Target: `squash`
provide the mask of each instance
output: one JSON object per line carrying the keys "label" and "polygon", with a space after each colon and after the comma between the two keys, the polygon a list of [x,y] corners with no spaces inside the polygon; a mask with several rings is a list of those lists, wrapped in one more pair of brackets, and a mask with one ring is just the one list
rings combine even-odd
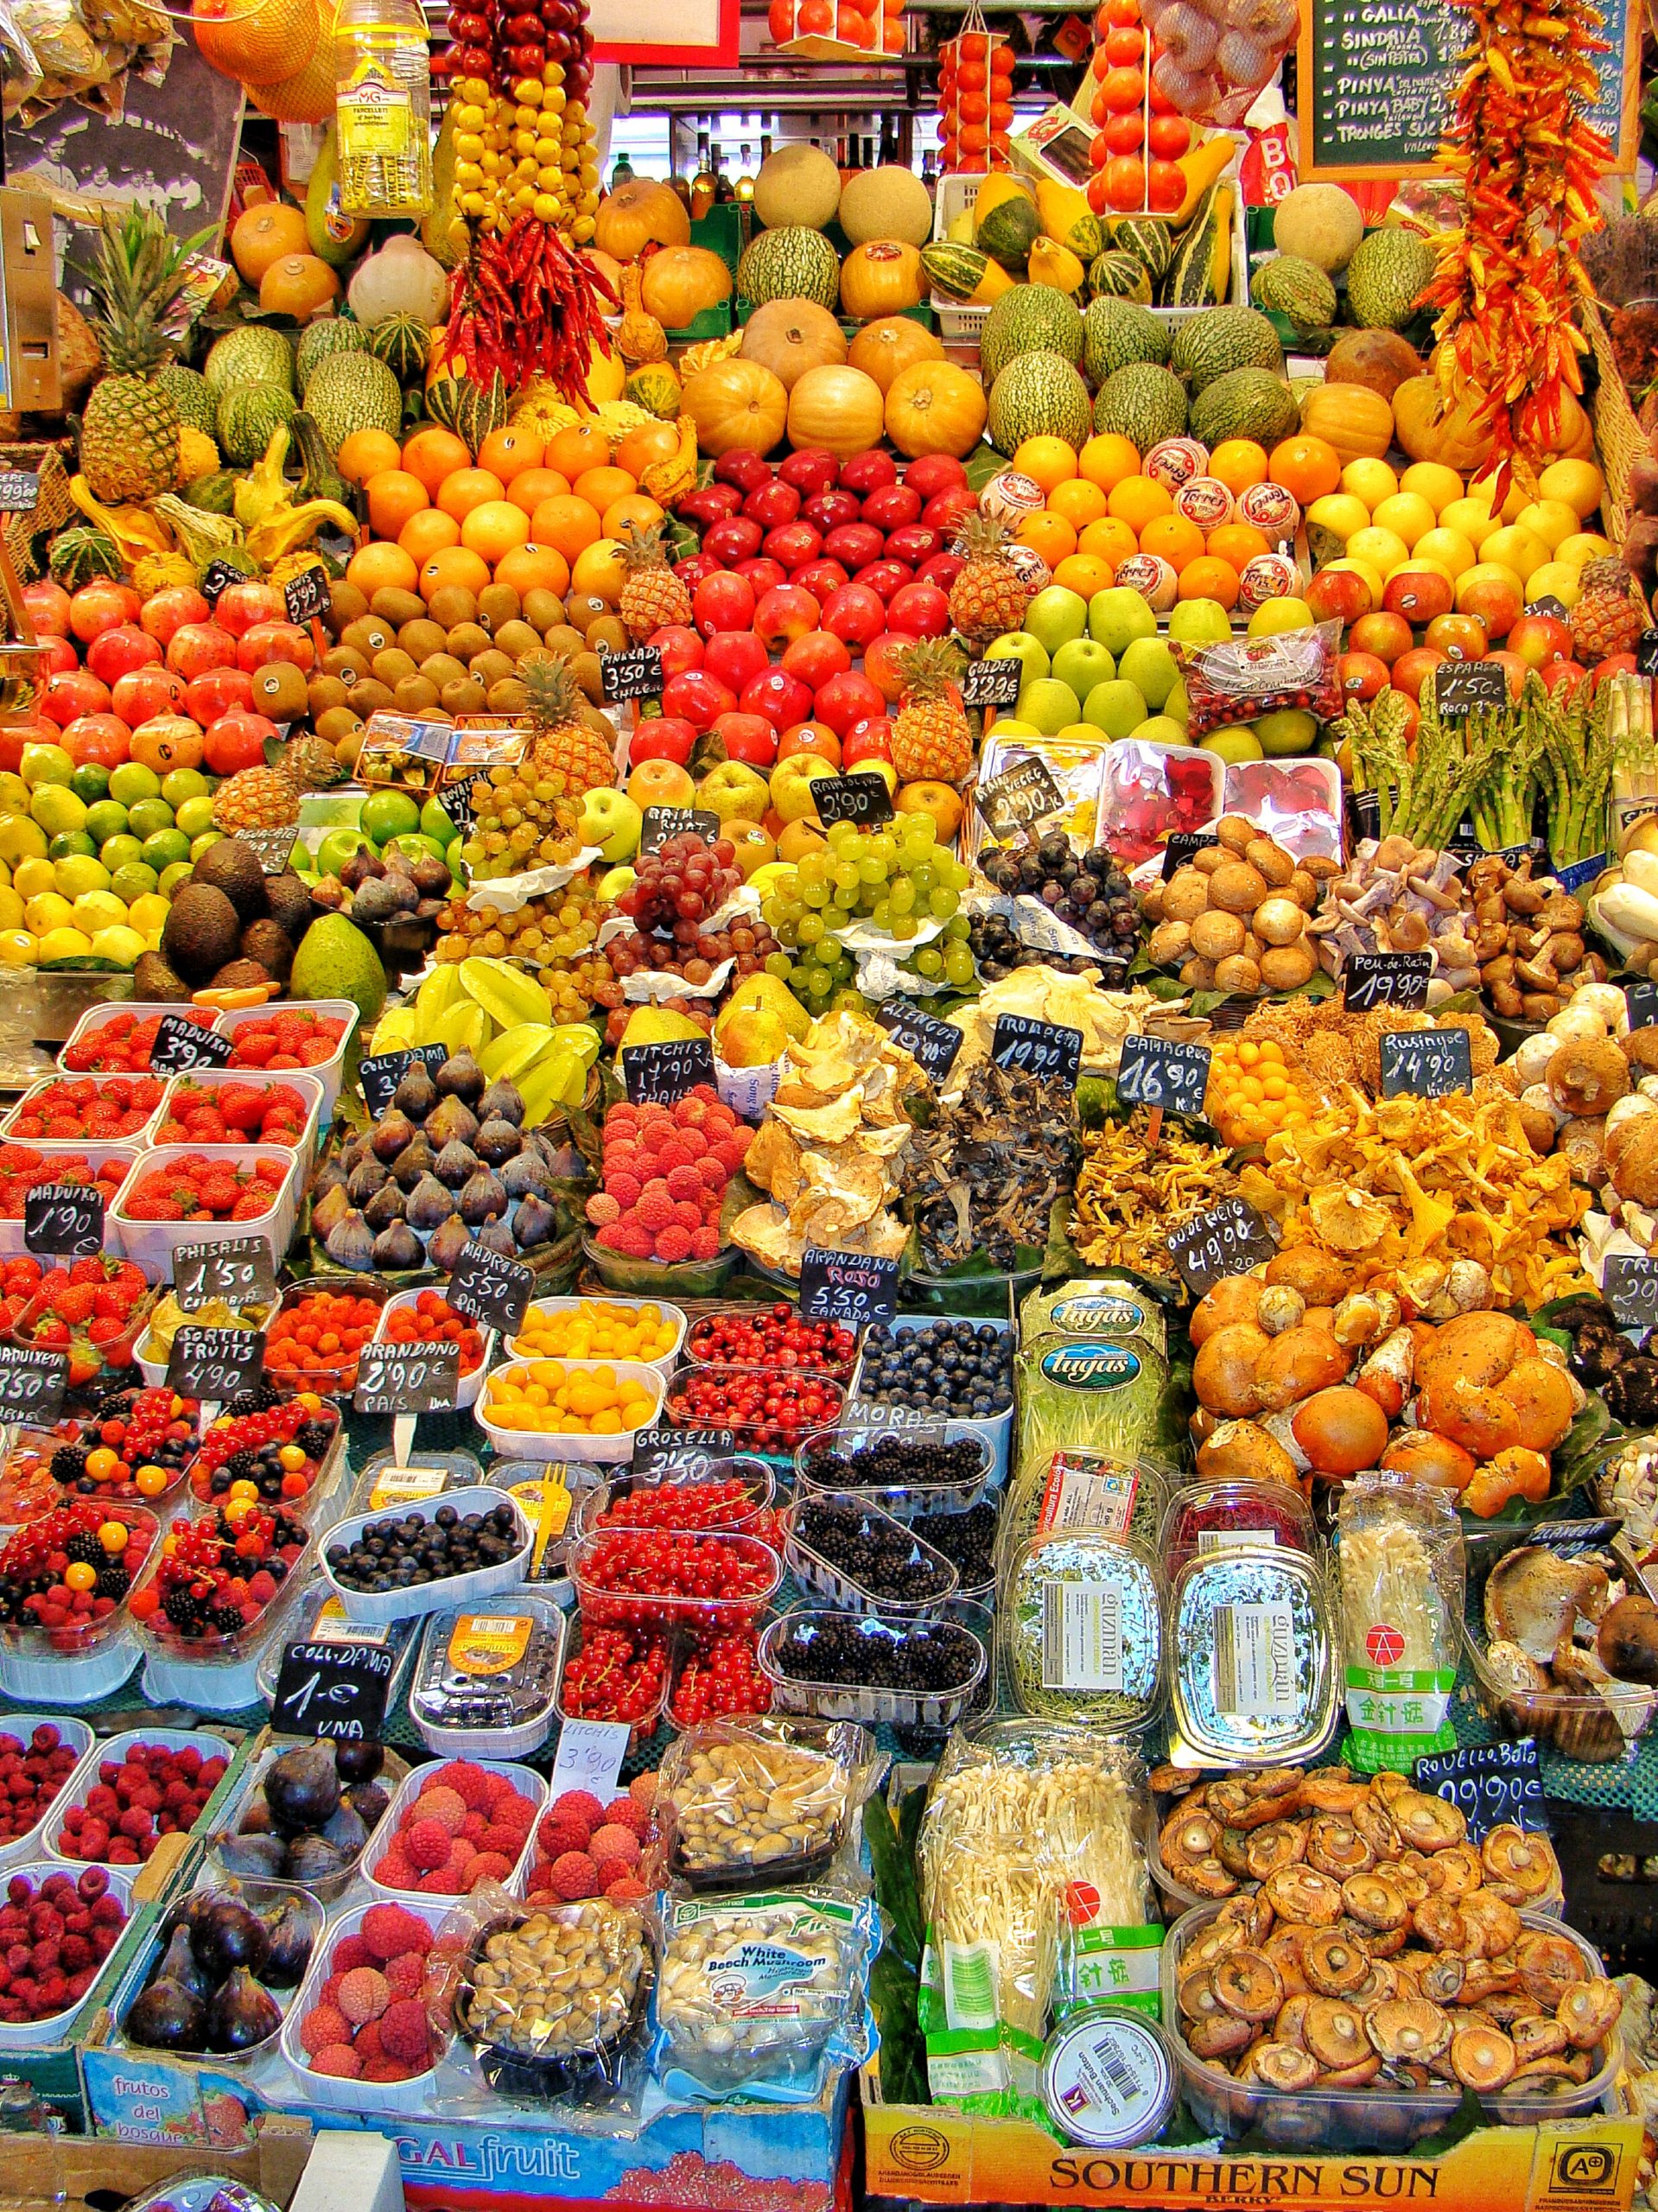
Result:
{"label": "squash", "polygon": [[1401,382],[1423,373],[1424,363],[1407,340],[1394,332],[1382,330],[1344,330],[1339,333],[1325,362],[1325,382],[1363,385],[1390,402]]}
{"label": "squash", "polygon": [[1359,385],[1326,384],[1310,390],[1301,403],[1301,427],[1305,435],[1319,437],[1337,451],[1344,465],[1361,458],[1382,458],[1387,454],[1394,436],[1393,410],[1388,401],[1375,391]]}
{"label": "squash", "polygon": [[820,366],[805,371],[787,397],[787,426],[791,443],[797,448],[826,449],[841,460],[880,446],[885,428],[885,399],[879,385],[869,376],[848,366]]}
{"label": "squash", "polygon": [[635,260],[651,244],[681,248],[689,245],[689,216],[685,206],[669,185],[633,175],[614,188],[600,206],[595,219],[594,243],[598,249],[619,262]]}
{"label": "squash", "polygon": [[721,304],[731,296],[734,280],[723,259],[708,249],[687,245],[661,249],[651,257],[645,267],[642,290],[644,309],[668,329],[687,329],[699,313]]}
{"label": "squash", "polygon": [[811,367],[841,365],[848,358],[848,346],[836,318],[823,307],[802,299],[772,301],[755,308],[744,330],[740,351],[742,359],[757,361],[772,371],[788,391]]}
{"label": "squash", "polygon": [[893,445],[909,460],[941,452],[961,459],[977,443],[987,421],[987,401],[980,378],[965,368],[945,360],[919,362],[900,371],[886,392],[885,429]]}
{"label": "squash", "polygon": [[[792,398],[772,372],[756,361],[733,359],[719,361],[685,378],[681,408],[695,426],[700,452],[715,457],[741,447],[765,454],[783,438]],[[833,375],[842,372],[825,368],[808,374]]]}
{"label": "squash", "polygon": [[662,324],[645,309],[642,303],[642,274],[638,265],[630,265],[621,272],[621,295],[624,308],[615,335],[615,344],[625,362],[632,366],[666,359],[667,338]]}
{"label": "squash", "polygon": [[850,365],[870,376],[884,393],[888,391],[899,372],[919,364],[943,361],[946,353],[938,337],[909,316],[882,317],[864,325],[853,337],[846,357]]}
{"label": "squash", "polygon": [[1474,423],[1471,409],[1464,404],[1448,410],[1436,377],[1426,374],[1401,383],[1394,395],[1393,411],[1398,443],[1412,459],[1441,462],[1468,476],[1483,466],[1492,451],[1489,428]]}
{"label": "squash", "polygon": [[846,256],[841,272],[841,302],[846,315],[860,322],[897,313],[919,304],[924,283],[919,250],[903,241],[882,240],[860,245]]}

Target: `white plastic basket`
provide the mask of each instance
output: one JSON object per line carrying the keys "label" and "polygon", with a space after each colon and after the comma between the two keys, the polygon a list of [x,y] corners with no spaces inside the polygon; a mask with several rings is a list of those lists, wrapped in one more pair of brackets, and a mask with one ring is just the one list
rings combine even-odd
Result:
{"label": "white plastic basket", "polygon": [[[23,2051],[56,2044],[63,2040],[69,2026],[92,1993],[92,1985],[86,1993],[64,2009],[41,2020],[26,2024],[0,2024],[0,2052]],[[85,1865],[36,1856],[26,1863],[8,1866],[7,1875],[22,1875],[38,1885],[51,1875],[67,1873],[73,1880]],[[108,1893],[116,1897],[125,1911],[129,1926],[132,1917],[132,1887],[141,1868],[113,1866],[100,1868],[108,1877]]]}
{"label": "white plastic basket", "polygon": [[[398,1516],[385,1513],[351,1516],[336,1523],[321,1538],[321,1560],[325,1578],[340,1598],[348,1619],[379,1624],[466,1606],[516,1587],[523,1581],[534,1543],[534,1532],[518,1502],[496,1487],[483,1486],[449,1491],[403,1508]],[[521,1533],[521,1542],[509,1559],[499,1565],[392,1592],[375,1592],[353,1591],[336,1580],[327,1563],[332,1548],[350,1546],[371,1522],[413,1515],[423,1520],[432,1520],[441,1507],[453,1507],[459,1515],[491,1512],[504,1503],[510,1506]]]}
{"label": "white plastic basket", "polygon": [[[497,1427],[486,1416],[487,1393],[473,1414],[498,1455],[504,1458],[581,1461],[602,1465],[619,1464],[632,1460],[635,1431],[622,1431],[612,1435],[593,1435],[584,1432],[542,1433]],[[626,1361],[573,1360],[560,1364],[583,1372],[609,1365],[619,1379],[638,1380],[654,1399],[649,1426],[660,1421],[667,1380],[656,1366]],[[499,1374],[509,1363],[499,1363],[492,1372]]]}
{"label": "white plastic basket", "polygon": [[[40,1155],[48,1161],[84,1159],[94,1172],[107,1161],[116,1161],[124,1166],[122,1182],[106,1211],[105,1249],[111,1245],[110,1223],[140,1156],[140,1140],[132,1140],[114,1143],[84,1143],[71,1140],[37,1141],[10,1139],[0,1141],[0,1150],[13,1145]],[[0,1219],[0,1259],[10,1260],[27,1256],[26,1224],[23,1217]],[[153,1282],[157,1278],[155,1268],[145,1266],[145,1272]],[[49,1271],[53,1262],[42,1262]]]}
{"label": "white plastic basket", "polygon": [[[482,1332],[482,1354],[480,1363],[470,1373],[461,1377],[454,1402],[454,1410],[467,1410],[475,1404],[493,1357],[497,1341],[496,1332],[485,1328]],[[447,1299],[448,1288],[447,1281],[403,1291],[388,1299],[380,1313],[372,1341],[380,1343],[387,1341],[387,1321],[395,1312],[414,1307],[423,1290],[433,1289]]]}
{"label": "white plastic basket", "polygon": [[280,1268],[295,1231],[302,1173],[300,1154],[271,1145],[169,1148],[146,1154],[139,1164],[140,1173],[148,1173],[153,1166],[185,1151],[245,1169],[259,1159],[281,1164],[284,1175],[274,1205],[257,1220],[200,1222],[183,1220],[142,1221],[125,1216],[122,1205],[136,1179],[130,1177],[107,1217],[123,1255],[137,1262],[152,1280],[173,1281],[175,1249],[181,1243],[230,1241],[254,1236],[264,1241],[270,1251],[273,1271]]}
{"label": "white plastic basket", "polygon": [[[426,2069],[402,2082],[378,2082],[321,2074],[311,2069],[299,2036],[303,2021],[315,2006],[329,1975],[329,1961],[345,1938],[358,1935],[374,1902],[346,1909],[331,1918],[314,1946],[303,1979],[283,2023],[281,2052],[300,2086],[305,2102],[330,2110],[415,2115],[428,2111],[432,2101],[434,2074],[441,2055]],[[400,1892],[387,1892],[436,1936],[453,1905],[454,1899],[432,1900]]]}
{"label": "white plastic basket", "polygon": [[[182,1082],[191,1083],[203,1090],[211,1090],[238,1084],[257,1090],[273,1090],[280,1086],[289,1086],[308,1103],[308,1110],[299,1142],[294,1147],[302,1162],[302,1174],[308,1177],[315,1159],[326,1090],[321,1077],[308,1071],[201,1069],[168,1080],[162,1099],[142,1141],[146,1149],[200,1149],[187,1140],[162,1146],[157,1134],[169,1115],[169,1102],[175,1085]],[[274,1149],[284,1148],[273,1139]],[[249,1142],[257,1147],[261,1141],[255,1139]]]}
{"label": "white plastic basket", "polygon": [[[235,1757],[234,1747],[225,1738],[207,1730],[189,1731],[158,1726],[131,1729],[92,1744],[73,1778],[75,1790],[61,1804],[60,1816],[73,1804],[83,1803],[97,1778],[98,1769],[106,1762],[120,1767],[129,1750],[140,1745],[158,1746],[173,1751],[195,1750],[204,1760],[216,1757],[223,1759],[228,1770]],[[86,1865],[105,1863],[72,1859],[58,1853],[49,1836],[39,1858],[54,1865],[79,1870]]]}
{"label": "white plastic basket", "polygon": [[[226,1011],[219,1016],[219,1033],[233,1039],[239,1029],[265,1020],[290,1005],[298,1009],[308,1008],[320,1015],[342,1018],[346,1025],[331,1058],[303,1071],[321,1082],[323,1093],[319,1125],[325,1129],[330,1126],[342,1084],[346,1059],[361,1016],[356,1003],[349,999],[321,999],[300,1001],[277,1001],[269,1006]],[[271,1071],[278,1076],[294,1071],[278,1070]]]}
{"label": "white plastic basket", "polygon": [[[21,1738],[26,1747],[35,1727],[48,1722],[60,1729],[60,1740],[74,1750],[75,1760],[56,1795],[29,1831],[0,1847],[0,1872],[28,1871],[28,1865],[48,1851],[48,1832],[73,1799],[86,1756],[96,1738],[87,1723],[64,1714],[36,1712],[16,1712],[0,1715],[0,1732]],[[8,2047],[0,2034],[0,2048]],[[48,1871],[58,1871],[55,1862]]]}
{"label": "white plastic basket", "polygon": [[[359,1870],[377,1900],[413,1904],[421,1894],[384,1885],[377,1878],[378,1869],[399,1831],[403,1813],[423,1792],[425,1787],[440,1783],[444,1767],[456,1762],[448,1759],[417,1766],[399,1786],[363,1855]],[[536,1807],[536,1815],[524,1847],[504,1886],[517,1895],[523,1894],[520,1886],[537,1853],[536,1829],[549,1802],[547,1783],[529,1766],[511,1761],[469,1760],[489,1774],[503,1776]]]}
{"label": "white plastic basket", "polygon": [[130,1001],[98,1001],[87,1007],[58,1053],[57,1065],[65,1073],[73,1075],[86,1071],[69,1068],[66,1057],[73,1046],[107,1027],[118,1017],[130,1016],[135,1025],[152,1017],[180,1014],[191,1020],[207,1013],[207,1018],[197,1024],[209,1033],[219,1033],[222,1016],[183,1003]]}

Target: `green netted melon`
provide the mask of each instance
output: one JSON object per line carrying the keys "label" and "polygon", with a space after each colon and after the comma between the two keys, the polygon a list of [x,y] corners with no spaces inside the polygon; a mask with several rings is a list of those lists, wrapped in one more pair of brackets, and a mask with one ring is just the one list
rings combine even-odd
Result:
{"label": "green netted melon", "polygon": [[1433,277],[1436,264],[1433,251],[1422,236],[1389,226],[1368,233],[1361,241],[1346,268],[1348,310],[1354,322],[1362,328],[1401,329],[1415,315],[1417,298]]}
{"label": "green netted melon", "polygon": [[1039,351],[1017,356],[994,380],[988,398],[988,427],[991,442],[1000,452],[1011,455],[1026,438],[1039,436],[1058,436],[1079,450],[1089,434],[1090,420],[1087,388],[1075,365],[1063,355],[1049,351]]}
{"label": "green netted melon", "polygon": [[1190,424],[1191,435],[1211,448],[1229,439],[1248,439],[1268,449],[1295,431],[1299,422],[1296,399],[1286,381],[1266,368],[1250,366],[1232,370],[1205,386],[1192,401]]}
{"label": "green netted melon", "polygon": [[343,317],[333,316],[314,320],[302,332],[298,345],[296,367],[298,387],[302,395],[313,372],[323,359],[337,353],[362,352],[368,349],[368,334],[361,324]]}
{"label": "green netted melon", "polygon": [[821,233],[797,226],[766,231],[754,238],[740,258],[735,285],[740,296],[755,305],[782,299],[804,298],[833,313],[839,301],[840,263],[834,246]]}
{"label": "green netted melon", "polygon": [[1311,262],[1282,254],[1264,264],[1256,272],[1251,285],[1252,298],[1259,308],[1283,315],[1301,335],[1328,329],[1334,321],[1337,302],[1335,287],[1326,273]]}
{"label": "green netted melon", "polygon": [[1090,302],[1085,313],[1083,367],[1090,384],[1097,387],[1116,371],[1132,363],[1167,364],[1171,338],[1166,326],[1154,315],[1136,302],[1114,297],[1098,297]]}
{"label": "green netted melon", "polygon": [[1113,249],[1096,257],[1088,270],[1088,286],[1091,297],[1121,297],[1149,307],[1153,297],[1152,283],[1147,264],[1135,252]]}
{"label": "green netted melon", "polygon": [[256,381],[231,387],[221,393],[217,410],[215,435],[220,449],[230,461],[245,467],[264,455],[274,431],[296,413],[298,404],[290,390],[275,382]]}
{"label": "green netted melon", "polygon": [[376,324],[369,338],[369,352],[391,369],[400,383],[407,385],[416,381],[424,372],[430,355],[431,334],[429,326],[411,314],[394,315]]}
{"label": "green netted melon", "polygon": [[1174,333],[1169,362],[1174,372],[1187,378],[1195,394],[1229,372],[1251,366],[1277,372],[1283,367],[1283,354],[1278,335],[1266,315],[1243,304],[1214,307],[1181,324]]}
{"label": "green netted melon", "polygon": [[305,391],[305,404],[331,456],[336,454],[346,438],[358,430],[378,429],[395,437],[402,427],[402,392],[397,378],[387,365],[368,353],[350,352],[329,355],[315,367]]}
{"label": "green netted melon", "polygon": [[211,438],[215,435],[217,395],[203,375],[178,363],[168,363],[157,371],[153,381],[173,398],[181,426],[196,429]]}
{"label": "green netted melon", "polygon": [[1083,318],[1073,302],[1052,286],[1023,283],[1003,292],[991,306],[979,341],[981,374],[988,386],[1011,361],[1023,354],[1040,351],[1056,353],[1074,365],[1081,363],[1083,347]]}
{"label": "green netted melon", "polygon": [[66,525],[53,540],[48,551],[48,566],[52,579],[70,593],[96,578],[118,578],[124,573],[124,561],[117,543],[89,522]]}
{"label": "green netted melon", "polygon": [[291,390],[295,382],[295,351],[285,334],[267,325],[249,323],[222,335],[209,350],[201,372],[216,399],[232,385],[255,382],[276,383]]}
{"label": "green netted melon", "polygon": [[1093,410],[1096,432],[1128,437],[1142,454],[1163,440],[1183,435],[1187,427],[1187,404],[1185,388],[1170,370],[1153,362],[1132,362],[1115,371],[1100,388]]}

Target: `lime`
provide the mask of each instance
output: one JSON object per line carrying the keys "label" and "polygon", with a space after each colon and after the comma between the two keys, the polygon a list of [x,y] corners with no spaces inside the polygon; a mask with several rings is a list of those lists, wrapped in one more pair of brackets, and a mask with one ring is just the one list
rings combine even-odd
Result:
{"label": "lime", "polygon": [[192,862],[200,859],[204,853],[223,840],[225,833],[214,830],[201,832],[189,841],[189,857]]}
{"label": "lime", "polygon": [[67,898],[76,899],[87,892],[108,890],[111,874],[96,857],[76,855],[54,864],[57,890]]}
{"label": "lime", "polygon": [[61,747],[48,743],[24,745],[19,770],[23,780],[31,790],[41,785],[69,785],[75,765],[70,754]]}
{"label": "lime", "polygon": [[415,833],[420,826],[421,810],[412,797],[403,791],[389,790],[373,792],[363,804],[359,817],[362,829],[378,846],[397,837]]}
{"label": "lime", "polygon": [[129,806],[140,800],[156,798],[161,794],[161,780],[151,768],[137,761],[129,761],[120,765],[111,772],[108,795]]}
{"label": "lime", "polygon": [[169,772],[162,781],[160,796],[176,810],[181,804],[208,795],[211,789],[209,779],[198,769],[175,769]]}
{"label": "lime", "polygon": [[169,901],[181,883],[187,880],[192,872],[189,863],[175,863],[162,871],[157,887],[159,894],[162,899]]}
{"label": "lime", "polygon": [[132,834],[143,840],[161,830],[175,827],[175,818],[172,808],[158,797],[141,800],[129,807],[129,827]]}
{"label": "lime", "polygon": [[54,837],[48,846],[48,857],[54,862],[79,855],[96,856],[98,849],[95,841],[83,829],[64,833]]}
{"label": "lime", "polygon": [[92,950],[91,939],[80,931],[65,925],[41,933],[37,956],[42,963],[83,960],[90,957]]}
{"label": "lime", "polygon": [[[39,825],[25,812],[0,811],[0,857],[14,868],[33,859],[45,859],[48,840]],[[0,810],[7,806],[3,797],[0,797]],[[26,793],[22,804],[26,809],[29,800]]]}
{"label": "lime", "polygon": [[37,941],[34,933],[23,929],[10,929],[0,934],[0,966],[22,967],[33,965],[37,958]]}
{"label": "lime", "polygon": [[54,892],[29,899],[25,910],[25,921],[29,928],[38,936],[52,929],[68,925],[73,920],[73,906],[69,899]]}
{"label": "lime", "polygon": [[89,804],[86,826],[86,831],[100,846],[109,840],[126,833],[129,830],[128,810],[118,802],[104,798]]}
{"label": "lime", "polygon": [[124,967],[132,966],[147,948],[143,936],[125,925],[111,925],[93,934],[91,949],[93,957],[112,961]]}
{"label": "lime", "polygon": [[42,856],[20,861],[14,871],[12,887],[26,900],[41,894],[53,892],[55,887],[55,870],[52,863]]}
{"label": "lime", "polygon": [[121,899],[126,907],[134,907],[139,900],[156,892],[160,874],[156,868],[136,859],[130,859],[111,872],[111,891]]}
{"label": "lime", "polygon": [[179,830],[171,826],[157,830],[145,839],[141,856],[144,864],[156,869],[157,873],[173,864],[193,857],[190,840]]}
{"label": "lime", "polygon": [[118,868],[138,861],[142,855],[142,841],[130,834],[124,834],[107,839],[98,849],[98,856],[112,873]]}
{"label": "lime", "polygon": [[86,805],[67,785],[47,782],[35,787],[30,797],[30,814],[48,837],[84,828],[86,812]]}
{"label": "lime", "polygon": [[108,792],[109,769],[101,764],[84,763],[76,768],[70,782],[70,788],[89,805],[105,798]]}
{"label": "lime", "polygon": [[[187,796],[175,808],[175,827],[192,839],[213,827],[212,794]],[[181,775],[194,772],[178,772]],[[177,778],[168,778],[170,783]]]}
{"label": "lime", "polygon": [[319,843],[315,858],[318,873],[321,875],[337,875],[354,854],[370,842],[363,831],[354,829],[339,828],[327,831]]}
{"label": "lime", "polygon": [[459,835],[457,827],[439,800],[429,798],[422,807],[419,822],[419,829],[425,836],[436,841],[440,846],[446,847]]}

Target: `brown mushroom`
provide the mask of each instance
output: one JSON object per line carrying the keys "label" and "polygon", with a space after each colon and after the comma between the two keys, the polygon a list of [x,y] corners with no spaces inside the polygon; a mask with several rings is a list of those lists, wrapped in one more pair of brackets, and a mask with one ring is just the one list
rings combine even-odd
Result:
{"label": "brown mushroom", "polygon": [[1658,1605],[1645,1595],[1630,1593],[1618,1599],[1607,1611],[1599,1626],[1596,1646],[1598,1656],[1610,1675],[1623,1681],[1658,1688]]}

